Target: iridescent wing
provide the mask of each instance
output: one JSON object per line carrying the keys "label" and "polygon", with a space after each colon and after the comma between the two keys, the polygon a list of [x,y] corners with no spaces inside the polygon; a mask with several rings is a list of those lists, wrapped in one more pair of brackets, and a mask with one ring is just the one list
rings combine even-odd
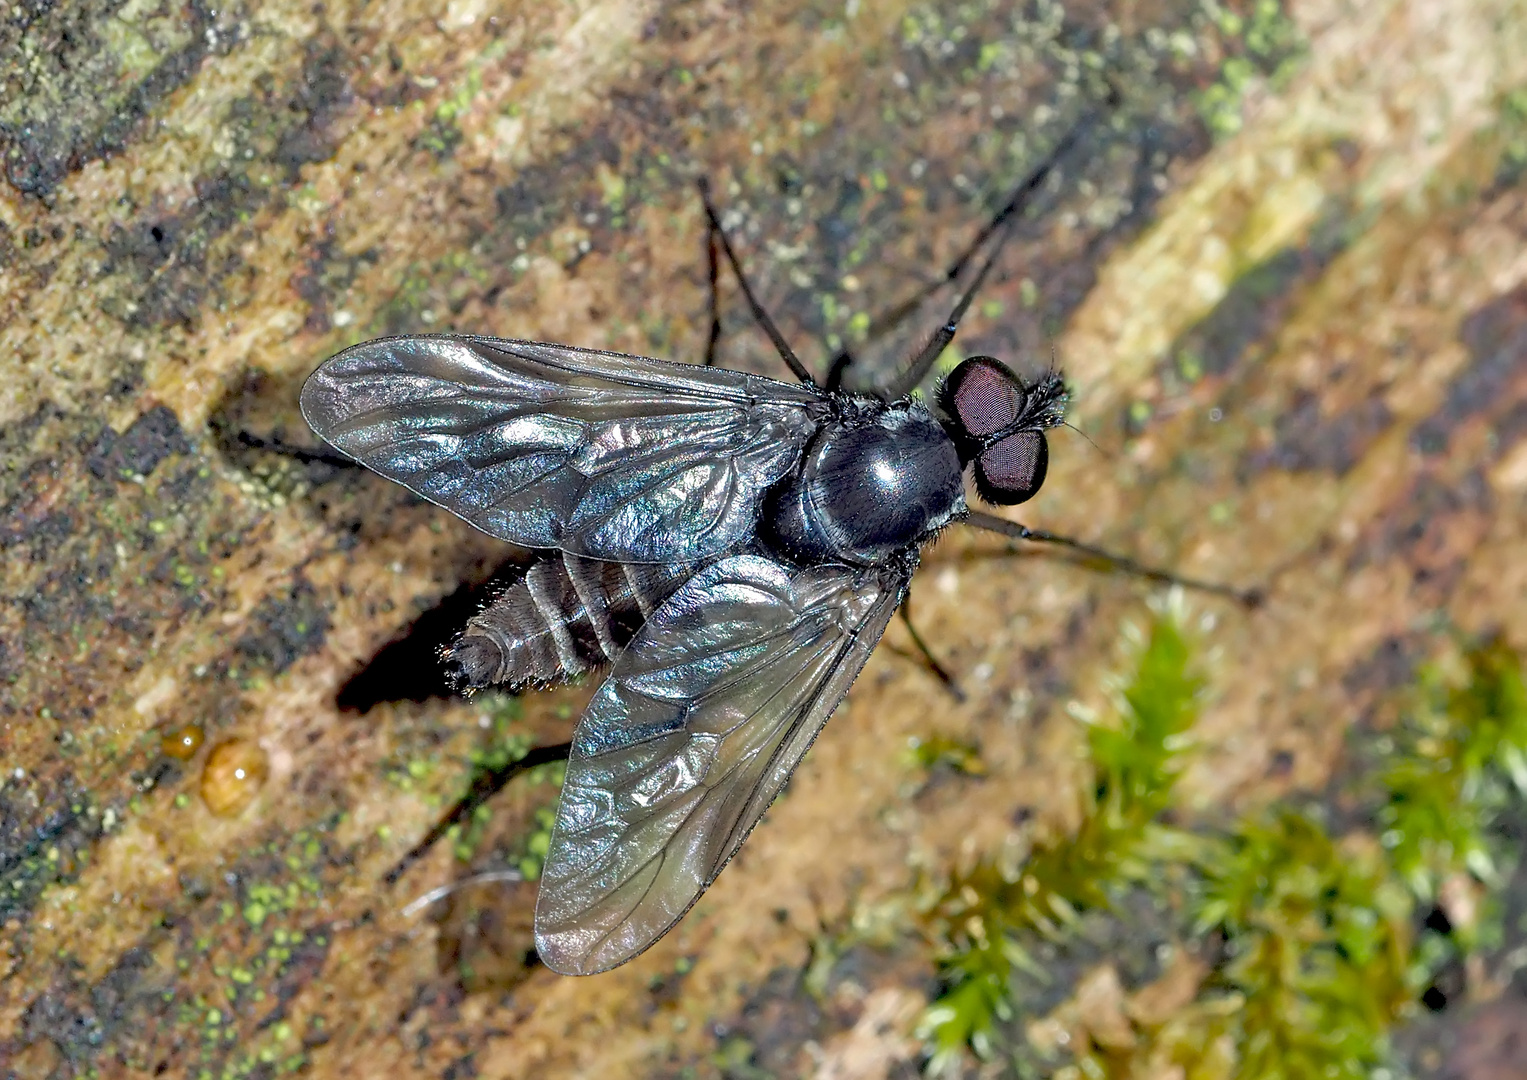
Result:
{"label": "iridescent wing", "polygon": [[701,561],[734,549],[752,537],[764,492],[794,465],[827,407],[819,392],[751,374],[558,345],[464,336],[419,336],[375,340],[351,348],[324,362],[303,385],[302,414],[316,433],[346,454],[496,537],[524,546],[560,548],[575,554],[614,561],[684,563]]}
{"label": "iridescent wing", "polygon": [[535,923],[538,954],[549,967],[565,974],[591,974],[619,965],[646,949],[676,923],[722,870],[776,796],[862,667],[906,590],[906,572],[827,565],[794,572],[761,556],[729,557],[698,572],[654,613],[617,662],[578,725],[540,886]]}

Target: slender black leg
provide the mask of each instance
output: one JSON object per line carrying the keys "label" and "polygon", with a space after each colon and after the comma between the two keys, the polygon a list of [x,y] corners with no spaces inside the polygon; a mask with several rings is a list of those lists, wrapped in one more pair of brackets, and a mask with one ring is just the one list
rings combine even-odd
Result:
{"label": "slender black leg", "polygon": [[899,613],[913,642],[921,654],[927,666],[957,701],[963,702],[967,699],[962,687],[934,655],[911,620],[910,609],[910,592],[903,599]]}
{"label": "slender black leg", "polygon": [[845,349],[837,354],[831,362],[823,388],[830,392],[840,390],[846,370],[853,362],[853,356]]}
{"label": "slender black leg", "polygon": [[364,468],[359,462],[339,452],[325,448],[313,449],[286,441],[278,437],[260,437],[246,431],[241,430],[232,434],[232,440],[245,449],[265,451],[295,460],[301,464],[322,464],[341,469]]}
{"label": "slender black leg", "polygon": [[720,243],[722,250],[738,281],[755,320],[771,340],[785,363],[802,383],[812,386],[816,385],[812,376],[790,347],[755,295],[744,274],[733,248],[720,223],[719,217],[711,200],[708,180],[703,177],[699,181],[699,188],[710,227]]}
{"label": "slender black leg", "polygon": [[971,511],[965,520],[967,524],[1015,539],[1052,544],[1078,553],[1087,559],[1105,562],[1106,568],[1164,584],[1173,584],[1228,598],[1249,609],[1257,608],[1265,598],[1261,589],[1240,589],[1220,583],[1207,582],[1144,565],[1137,561],[1071,538],[1041,530],[1035,530],[1018,523],[978,511]]}
{"label": "slender black leg", "polygon": [[958,299],[949,317],[886,389],[887,396],[893,400],[905,396],[920,384],[939,357],[955,337],[960,322],[987,278],[1012,231],[1012,226],[1035,193],[1043,186],[1063,158],[1096,122],[1098,116],[1093,113],[1074,125],[1057,143],[1045,160],[1034,169],[966,250],[947,270],[943,280],[932,285],[888,313],[896,322],[902,319],[935,289],[957,279],[982,245],[995,234],[997,241],[974,278]]}
{"label": "slender black leg", "polygon": [[721,335],[721,321],[719,291],[719,252],[717,238],[719,230],[712,216],[708,215],[707,222],[707,243],[710,326],[704,361],[704,366],[715,366],[717,346]]}
{"label": "slender black leg", "polygon": [[571,742],[533,748],[524,757],[496,769],[486,771],[477,775],[468,791],[383,878],[384,883],[391,884],[397,880],[455,825],[467,820],[477,808],[498,793],[518,774],[536,766],[568,759],[571,748]]}

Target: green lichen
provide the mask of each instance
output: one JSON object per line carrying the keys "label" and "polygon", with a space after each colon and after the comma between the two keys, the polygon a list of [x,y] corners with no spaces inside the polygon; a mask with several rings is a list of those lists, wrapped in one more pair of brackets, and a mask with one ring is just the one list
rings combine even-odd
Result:
{"label": "green lichen", "polygon": [[547,806],[536,809],[534,820],[534,827],[523,839],[523,852],[519,857],[516,864],[524,880],[529,881],[537,880],[541,874],[549,847],[550,836],[555,819],[555,811],[553,807]]}
{"label": "green lichen", "polygon": [[1205,124],[1216,138],[1225,138],[1239,131],[1242,123],[1242,106],[1246,92],[1258,79],[1264,79],[1276,86],[1282,85],[1294,71],[1305,51],[1305,44],[1298,27],[1288,15],[1279,0],[1254,0],[1246,14],[1238,13],[1232,5],[1206,0],[1203,10],[1220,34],[1231,53],[1221,66],[1218,79],[1197,96],[1198,111]]}
{"label": "green lichen", "polygon": [[[501,694],[485,694],[477,698],[482,710],[480,716],[489,730],[481,746],[471,754],[473,769],[468,790],[475,790],[487,778],[522,760],[532,747],[531,737],[515,729],[523,713],[517,698]],[[539,876],[549,842],[553,811],[548,806],[536,810],[531,830],[513,846],[508,860],[518,867],[527,881]],[[465,821],[448,831],[455,855],[462,862],[471,862],[490,833],[492,815],[488,804],[478,805]],[[527,769],[518,783],[528,786],[547,784],[559,789],[565,775],[565,762],[552,762]]]}
{"label": "green lichen", "polygon": [[459,127],[448,119],[442,119],[437,113],[415,139],[414,146],[429,153],[439,162],[450,158],[464,137]]}
{"label": "green lichen", "polygon": [[178,1075],[225,1077],[265,1076],[299,1070],[306,1064],[303,1036],[284,1017],[257,1023],[259,1017],[271,1017],[272,1002],[289,1000],[294,979],[320,966],[332,942],[326,921],[332,918],[331,900],[320,877],[335,863],[328,836],[340,818],[335,816],[255,847],[229,871],[235,891],[216,903],[217,929],[194,938],[173,934],[175,979],[157,993],[162,1010],[182,1031],[177,1033]]}
{"label": "green lichen", "polygon": [[487,771],[499,769],[524,757],[532,745],[529,736],[514,729],[522,716],[522,708],[518,698],[502,693],[488,692],[477,695],[475,701],[479,709],[480,721],[486,729],[486,735],[481,745],[470,754],[473,769]]}

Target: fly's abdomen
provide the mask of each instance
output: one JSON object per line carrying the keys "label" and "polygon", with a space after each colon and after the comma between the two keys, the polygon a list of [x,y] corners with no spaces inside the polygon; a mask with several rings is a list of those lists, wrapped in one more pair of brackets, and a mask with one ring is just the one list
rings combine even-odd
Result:
{"label": "fly's abdomen", "polygon": [[444,658],[462,688],[561,680],[612,662],[652,612],[692,574],[694,568],[652,564],[625,564],[591,559],[555,551],[534,562],[523,579],[500,595],[467,624],[461,636],[445,650]]}

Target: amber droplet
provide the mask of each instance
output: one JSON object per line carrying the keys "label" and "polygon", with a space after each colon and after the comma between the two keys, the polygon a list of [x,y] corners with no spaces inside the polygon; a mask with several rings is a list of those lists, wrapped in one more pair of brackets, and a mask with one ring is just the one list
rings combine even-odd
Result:
{"label": "amber droplet", "polygon": [[269,769],[266,753],[252,740],[236,738],[221,743],[212,750],[204,767],[200,787],[202,799],[213,814],[222,817],[235,816],[247,807],[267,778]]}
{"label": "amber droplet", "polygon": [[162,735],[161,750],[167,756],[182,760],[187,760],[195,755],[203,744],[205,737],[204,730],[200,724],[191,723]]}

